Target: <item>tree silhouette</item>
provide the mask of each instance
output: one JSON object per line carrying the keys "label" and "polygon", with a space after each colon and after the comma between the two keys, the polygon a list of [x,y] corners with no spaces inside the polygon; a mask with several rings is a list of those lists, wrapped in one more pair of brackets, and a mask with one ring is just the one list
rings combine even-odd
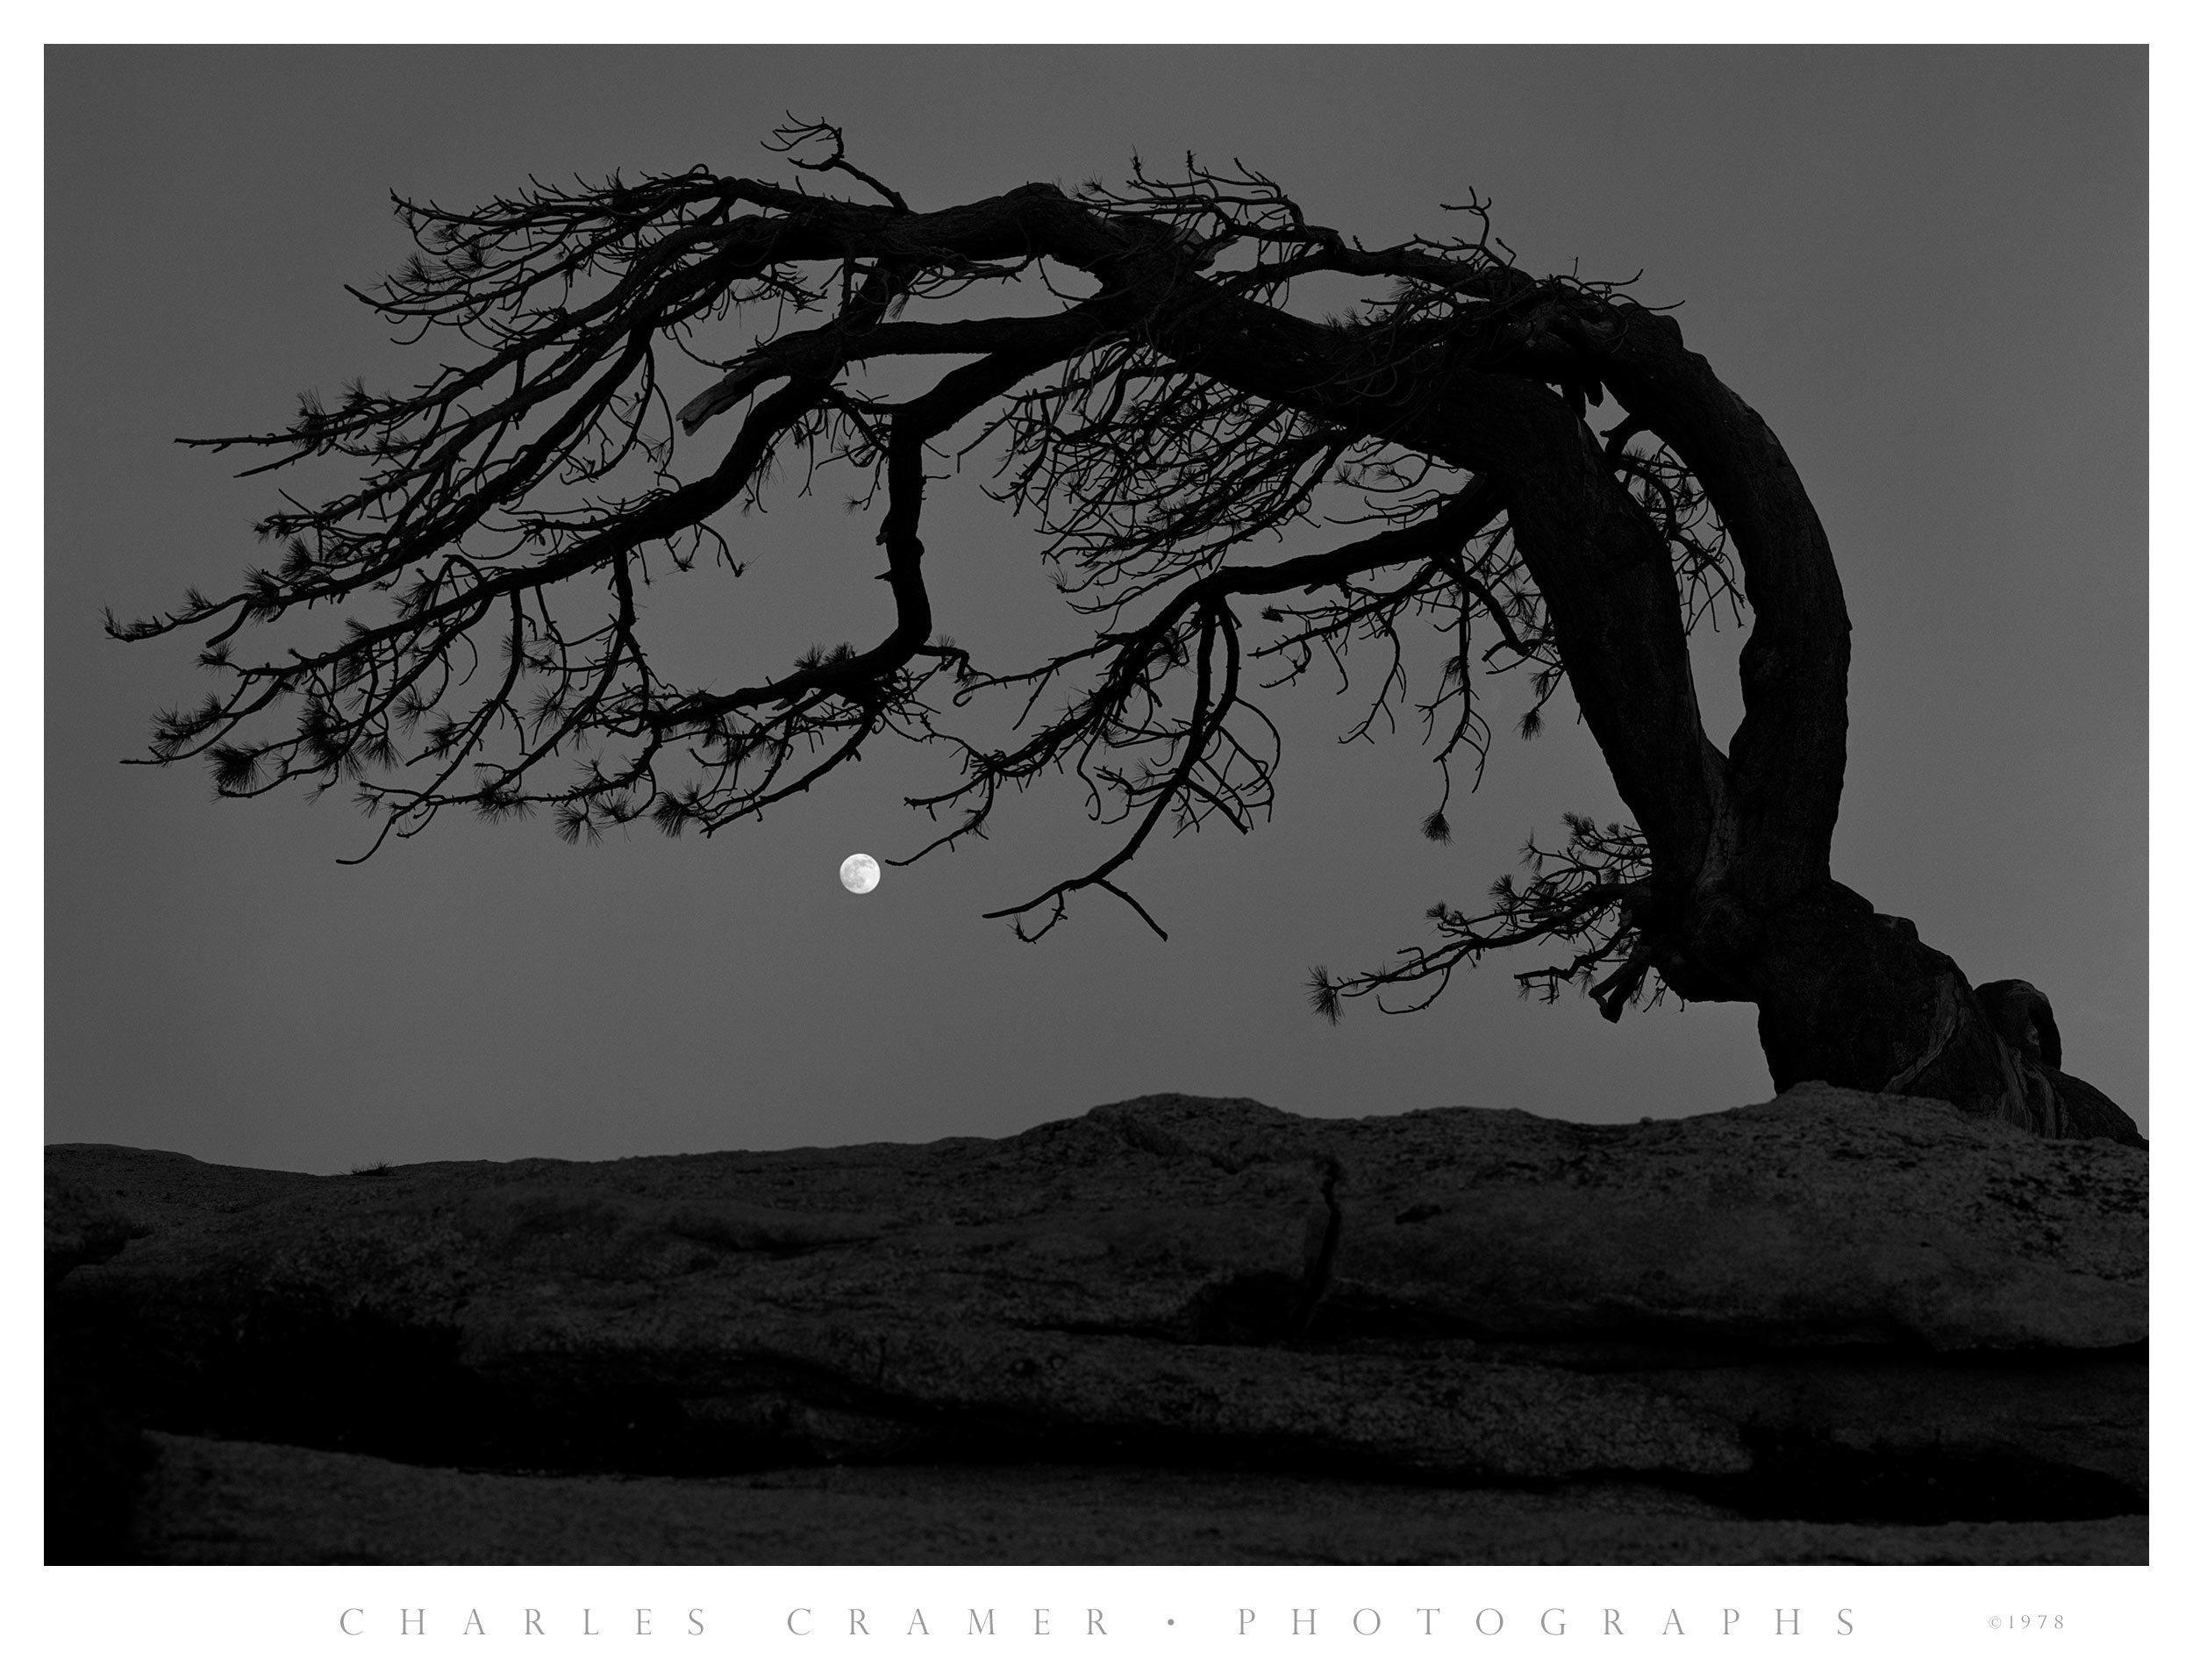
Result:
{"label": "tree silhouette", "polygon": [[[704,172],[528,191],[464,212],[397,200],[418,252],[365,302],[414,336],[454,330],[468,351],[408,395],[351,389],[276,432],[191,441],[277,451],[256,473],[329,455],[359,461],[356,487],[316,505],[292,498],[257,526],[282,557],[227,595],[108,629],[125,640],[196,626],[224,689],[157,719],[152,761],[206,756],[222,795],[346,785],[378,824],[370,851],[457,806],[493,820],[546,808],[573,840],[633,821],[711,832],[804,790],[886,735],[946,746],[957,768],[947,787],[908,801],[941,819],[934,848],[977,833],[1002,791],[1069,772],[1124,838],[1087,869],[993,913],[1039,939],[1085,888],[1112,893],[1158,928],[1118,876],[1161,823],[1248,826],[1270,805],[1279,738],[1254,694],[1330,661],[1373,668],[1364,729],[1407,703],[1405,642],[1445,651],[1421,713],[1445,776],[1482,773],[1487,674],[1524,674],[1526,736],[1565,685],[1603,753],[1632,823],[1578,818],[1479,914],[1434,907],[1434,937],[1382,969],[1312,981],[1320,1010],[1371,993],[1418,1009],[1489,952],[1547,942],[1562,955],[1519,978],[1548,998],[1583,985],[1608,1019],[1659,995],[1754,1003],[1772,1078],[1937,1096],[2044,1135],[2139,1135],[2114,1103],[2061,1070],[2047,999],[2020,981],[1973,990],[1953,961],[1831,877],[1828,859],[1845,769],[1849,626],[1828,540],[1795,468],[1768,426],[1629,285],[1528,274],[1492,235],[1482,200],[1444,207],[1462,231],[1373,250],[1311,222],[1276,183],[1238,164],[1075,189],[1035,183],[978,202],[922,211],[848,159],[834,126],[791,123],[772,147],[836,192]],[[817,647],[782,676],[718,689],[673,682],[641,645],[638,605],[654,567],[739,566],[715,518],[754,506],[770,473],[842,476],[875,512],[896,624],[874,647]],[[1029,670],[988,672],[932,625],[920,529],[926,486],[974,454],[1003,458],[990,490],[1037,527],[1088,636]],[[1751,620],[1739,665],[1744,717],[1724,752],[1706,737],[1693,687],[1688,635],[1724,613]],[[246,653],[251,628],[339,602],[361,613],[311,647]],[[863,394],[858,370],[880,357],[929,359],[925,388],[894,401]],[[1025,701],[1003,741],[966,739],[952,713],[991,691]],[[1289,291],[1341,282],[1384,295],[1324,319],[1289,310]],[[1274,560],[1257,540],[1303,525],[1346,527],[1339,546]],[[734,416],[729,446],[695,472],[679,471],[679,442]],[[669,352],[711,380],[673,411]],[[1444,798],[1423,832],[1447,838]],[[999,312],[957,313],[980,290]]]}

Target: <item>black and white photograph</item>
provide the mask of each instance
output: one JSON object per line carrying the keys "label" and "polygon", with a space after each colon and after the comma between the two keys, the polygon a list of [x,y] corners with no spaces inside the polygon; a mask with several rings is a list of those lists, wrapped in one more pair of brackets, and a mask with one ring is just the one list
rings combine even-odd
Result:
{"label": "black and white photograph", "polygon": [[[923,1672],[970,1643],[1212,1662],[1515,1665],[1710,1641],[1772,1673],[1795,1641],[1866,1662],[1871,1582],[2016,1585],[1955,1647],[2003,1668],[2109,1648],[2052,1604],[2149,1567],[2150,711],[2149,51],[2123,45],[47,45],[44,49],[44,1565],[171,1595],[281,1576],[300,1667],[489,1674],[568,1630],[635,1672],[663,1645],[711,1670]],[[955,1569],[1012,1582],[972,1608]]]}

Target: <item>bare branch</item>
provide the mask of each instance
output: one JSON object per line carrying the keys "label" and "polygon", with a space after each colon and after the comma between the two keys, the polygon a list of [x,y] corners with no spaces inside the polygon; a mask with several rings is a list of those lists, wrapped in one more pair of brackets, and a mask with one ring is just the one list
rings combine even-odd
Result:
{"label": "bare branch", "polygon": [[[1287,686],[1326,658],[1343,679],[1367,640],[1379,647],[1356,736],[1397,720],[1415,637],[1442,644],[1439,678],[1417,706],[1445,787],[1457,751],[1484,769],[1487,678],[1527,680],[1526,735],[1572,667],[1571,645],[1652,627],[1647,642],[1742,603],[1711,504],[1674,449],[1632,450],[1644,425],[1625,420],[1583,453],[1565,403],[1596,398],[1636,309],[1618,287],[1525,275],[1472,196],[1460,232],[1365,251],[1240,163],[1070,194],[1040,184],[927,213],[850,160],[837,126],[789,118],[770,144],[804,175],[856,181],[882,204],[707,171],[530,191],[465,211],[397,201],[418,254],[365,300],[402,332],[459,338],[467,348],[411,392],[304,399],[289,426],[202,442],[268,452],[266,469],[336,456],[358,463],[358,483],[318,504],[287,500],[259,525],[283,557],[231,592],[110,629],[127,640],[202,625],[229,690],[160,719],[154,758],[209,757],[224,796],[348,783],[385,837],[415,835],[452,805],[497,821],[546,806],[568,840],[646,818],[667,833],[715,831],[811,787],[884,734],[946,746],[960,759],[951,786],[908,803],[951,821],[925,853],[979,834],[1001,793],[1054,772],[1079,779],[1092,817],[1127,831],[1099,862],[995,915],[1039,938],[1076,890],[1096,886],[1159,923],[1115,878],[1160,826],[1249,827],[1271,810],[1280,736],[1244,685]],[[893,626],[869,647],[818,643],[787,671],[698,687],[670,681],[642,643],[640,599],[656,565],[740,568],[717,516],[759,508],[774,476],[800,495],[836,478],[857,508],[878,497]],[[992,494],[1033,518],[1068,603],[1097,623],[1090,638],[1029,669],[994,676],[935,629],[919,525],[929,474],[984,446],[1003,452]],[[1545,990],[1635,944],[1602,925],[1645,853],[1579,852],[1392,972],[1333,983],[1332,1000],[1539,937],[1569,940],[1582,953]],[[1617,655],[1618,688],[1577,686],[1625,788],[1651,783],[1639,755],[1695,726],[1695,703],[1656,641],[1649,656]],[[1320,322],[1287,312],[1289,285],[1314,273],[1381,283],[1388,295]],[[1010,692],[1025,703],[1008,740],[975,741],[941,728],[939,707]],[[1061,304],[941,319],[943,300],[1034,275]],[[337,604],[361,612],[318,644],[244,652],[275,621]],[[722,414],[743,416],[727,452],[689,479],[677,451]],[[935,369],[911,397],[879,398],[854,382],[883,359]],[[1552,518],[1541,481],[1583,471],[1590,519]],[[1374,527],[1340,546],[1275,559],[1271,547],[1328,524]],[[1254,598],[1277,633],[1245,650],[1237,606]],[[1701,797],[1691,788],[1648,814],[1678,830]],[[1658,558],[1658,584],[1634,583],[1639,544]],[[242,740],[288,705],[289,729]],[[701,375],[674,395],[680,357]],[[1444,797],[1424,832],[1447,834]]]}

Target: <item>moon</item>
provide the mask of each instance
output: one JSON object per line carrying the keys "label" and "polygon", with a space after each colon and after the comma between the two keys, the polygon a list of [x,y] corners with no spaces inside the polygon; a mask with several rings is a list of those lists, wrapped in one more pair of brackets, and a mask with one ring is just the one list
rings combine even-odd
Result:
{"label": "moon", "polygon": [[857,895],[863,895],[874,890],[880,880],[880,869],[875,860],[868,854],[856,853],[845,859],[839,869],[839,876],[846,890]]}

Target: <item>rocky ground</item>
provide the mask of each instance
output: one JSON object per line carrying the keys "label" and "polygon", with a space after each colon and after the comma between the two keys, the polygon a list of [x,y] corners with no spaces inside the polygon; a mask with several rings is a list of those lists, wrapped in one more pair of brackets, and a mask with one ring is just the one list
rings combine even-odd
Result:
{"label": "rocky ground", "polygon": [[1150,1097],[997,1140],[575,1162],[437,1162],[332,1178],[213,1166],[174,1155],[89,1145],[48,1148],[48,1557],[161,1562],[2144,1562],[2147,1555],[2147,1155],[2107,1141],[2043,1143],[1926,1101],[1802,1087],[1758,1108],[1626,1127],[1586,1127],[1488,1110],[1316,1121],[1239,1101]]}

